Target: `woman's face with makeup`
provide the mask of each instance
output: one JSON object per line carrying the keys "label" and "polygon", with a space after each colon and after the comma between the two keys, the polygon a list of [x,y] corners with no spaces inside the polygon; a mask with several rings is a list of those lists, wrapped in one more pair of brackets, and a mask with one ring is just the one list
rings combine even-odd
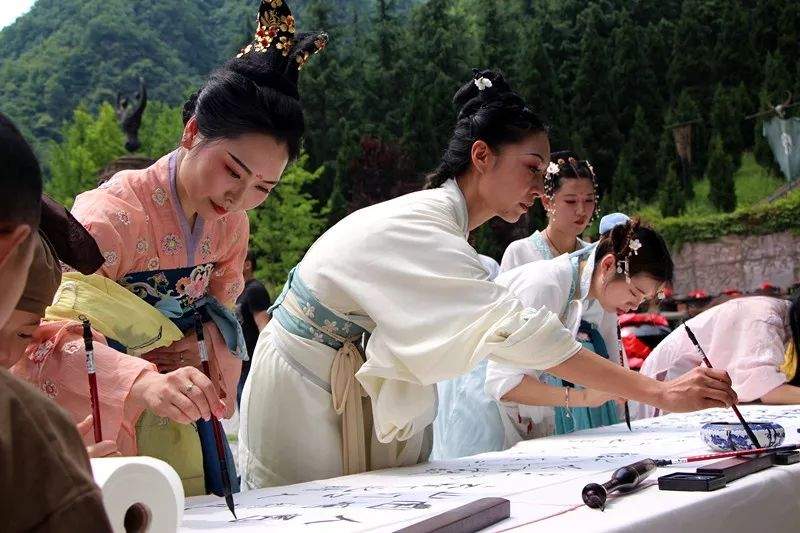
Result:
{"label": "woman's face with makeup", "polygon": [[664,283],[645,273],[637,273],[628,280],[622,275],[616,274],[616,262],[613,255],[607,254],[600,262],[595,269],[592,283],[596,285],[594,292],[599,303],[606,312],[615,313],[626,313],[635,311],[645,301],[654,299],[663,287]]}
{"label": "woman's face with makeup", "polygon": [[208,142],[203,142],[193,117],[185,127],[182,146],[188,150],[181,163],[179,174],[180,184],[191,209],[204,219],[210,221],[218,219],[230,212],[250,210],[262,204],[278,182],[288,163],[289,156],[286,146],[270,135],[251,133],[228,139],[220,139]]}
{"label": "woman's face with makeup", "polygon": [[529,136],[520,142],[503,145],[496,153],[490,149],[490,155],[483,170],[483,178],[480,182],[480,192],[483,200],[493,213],[508,222],[515,223],[531,207],[537,197],[543,196],[544,190],[544,174],[549,162],[550,146],[548,136],[544,133],[538,133]]}

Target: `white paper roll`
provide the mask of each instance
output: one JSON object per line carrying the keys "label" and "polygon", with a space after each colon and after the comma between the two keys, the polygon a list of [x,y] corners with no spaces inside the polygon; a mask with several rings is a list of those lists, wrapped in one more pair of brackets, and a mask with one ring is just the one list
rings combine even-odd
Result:
{"label": "white paper roll", "polygon": [[104,505],[112,526],[115,533],[138,532],[171,533],[176,531],[181,521],[184,507],[184,492],[179,476],[171,466],[160,460],[149,457],[122,457],[112,458],[90,459],[95,481],[102,489]]}

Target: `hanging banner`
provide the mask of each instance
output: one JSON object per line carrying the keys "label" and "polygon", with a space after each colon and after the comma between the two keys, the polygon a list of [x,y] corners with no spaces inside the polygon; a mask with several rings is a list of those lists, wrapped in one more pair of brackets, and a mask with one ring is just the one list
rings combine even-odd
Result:
{"label": "hanging banner", "polygon": [[686,168],[690,167],[692,163],[692,122],[672,127],[673,136],[676,148],[676,152]]}
{"label": "hanging banner", "polygon": [[769,144],[776,160],[782,172],[788,181],[800,178],[800,118],[796,117],[785,119],[774,117],[763,124],[763,133]]}

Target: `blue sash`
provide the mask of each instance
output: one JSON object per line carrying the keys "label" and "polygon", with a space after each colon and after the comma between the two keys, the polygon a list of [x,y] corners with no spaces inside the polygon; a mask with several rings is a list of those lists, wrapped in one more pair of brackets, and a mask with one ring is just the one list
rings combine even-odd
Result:
{"label": "blue sash", "polygon": [[[360,338],[367,339],[369,335],[368,331],[355,323],[347,320],[338,315],[323,305],[304,283],[294,267],[290,272],[281,293],[267,312],[281,324],[288,332],[301,337],[321,343],[335,350],[341,349],[344,343],[340,339],[347,339],[353,341]],[[301,318],[288,311],[283,303],[290,289],[303,314]]]}
{"label": "blue sash", "polygon": [[[610,401],[598,407],[574,407],[570,408],[571,416],[567,416],[566,407],[554,407],[555,415],[555,434],[561,434],[618,423],[617,411],[615,402]],[[608,359],[609,355],[604,339],[595,326],[587,321],[581,320],[578,331],[577,340],[586,348]],[[570,258],[573,274],[568,302],[572,300],[580,283],[580,259],[594,250],[594,245],[571,253]],[[567,387],[584,388],[570,383],[548,373],[543,373],[540,378],[543,383],[559,387]]]}
{"label": "blue sash", "polygon": [[[241,326],[233,314],[213,297],[207,295],[207,285],[213,270],[213,264],[208,263],[191,267],[163,270],[130,273],[122,278],[119,283],[157,309],[174,323],[185,333],[192,330],[195,310],[199,312],[204,322],[213,321],[223,336],[228,347],[235,356],[244,360],[248,358]],[[195,422],[202,450],[205,482],[207,492],[220,496],[224,495],[219,457],[217,450],[211,423],[201,419]],[[239,492],[240,487],[235,464],[226,438],[223,445],[232,492]],[[115,347],[120,346],[118,342],[113,341]]]}

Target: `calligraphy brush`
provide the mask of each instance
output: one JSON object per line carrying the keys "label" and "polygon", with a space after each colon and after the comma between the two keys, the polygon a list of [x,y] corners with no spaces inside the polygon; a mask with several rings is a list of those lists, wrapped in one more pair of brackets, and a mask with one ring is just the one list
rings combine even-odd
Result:
{"label": "calligraphy brush", "polygon": [[[228,471],[224,445],[223,445],[221,424],[215,415],[211,413],[211,423],[220,465],[224,496],[227,505],[232,514],[236,518],[235,508]],[[199,313],[195,310],[194,317],[194,324],[199,350],[202,368],[205,375],[211,380],[211,375],[206,344],[205,344],[202,320]]]}
{"label": "calligraphy brush", "polygon": [[86,365],[88,377],[93,422],[93,426],[95,443],[102,442],[101,420],[100,417],[98,393],[96,374],[96,370],[90,321],[86,318],[82,316],[83,334],[86,356]]}
{"label": "calligraphy brush", "polygon": [[[617,320],[617,329],[618,347],[620,360],[620,364],[625,368],[625,361],[621,336],[621,329]],[[630,417],[629,403],[625,399],[624,405],[624,409],[625,421],[629,430],[632,431]]]}
{"label": "calligraphy brush", "polygon": [[[757,438],[737,407],[734,405],[730,405],[739,420],[748,436],[757,449],[762,447],[758,441]],[[684,320],[683,325],[685,330],[690,339],[702,357],[704,362],[709,369],[713,368],[713,367],[692,331],[688,326],[688,325]]]}
{"label": "calligraphy brush", "polygon": [[753,449],[714,453],[709,454],[661,459],[655,459],[654,462],[660,467],[672,465],[683,464],[693,462],[705,461],[722,458],[735,457],[765,453],[792,451],[800,449],[800,444],[795,444],[778,447]]}

